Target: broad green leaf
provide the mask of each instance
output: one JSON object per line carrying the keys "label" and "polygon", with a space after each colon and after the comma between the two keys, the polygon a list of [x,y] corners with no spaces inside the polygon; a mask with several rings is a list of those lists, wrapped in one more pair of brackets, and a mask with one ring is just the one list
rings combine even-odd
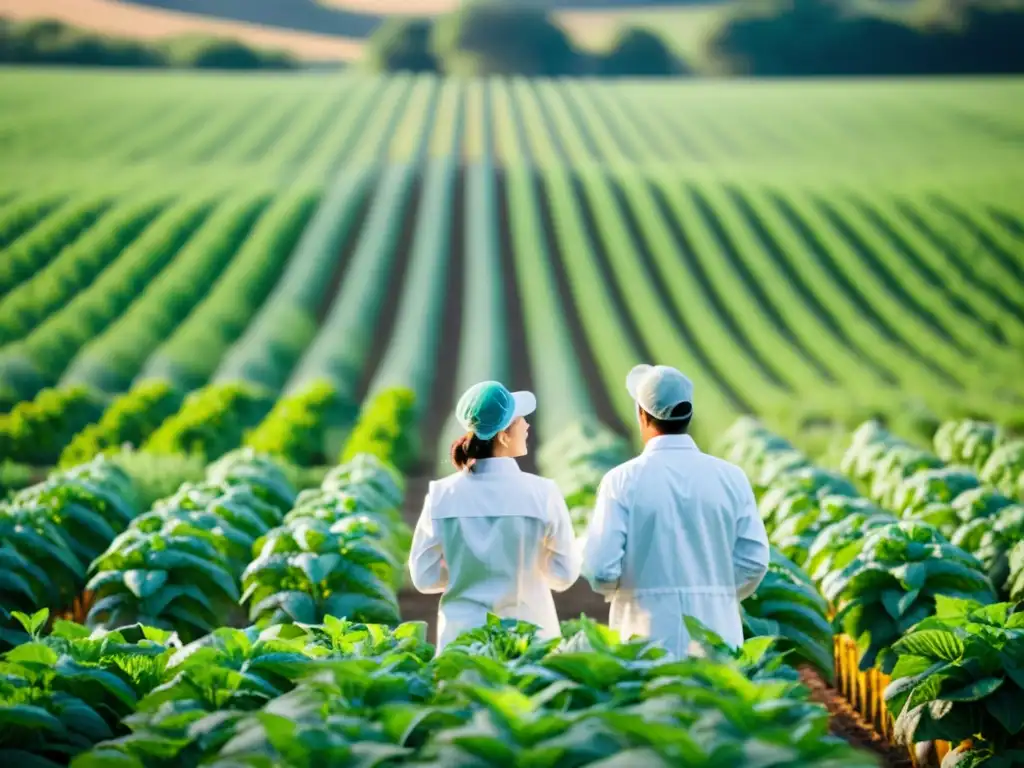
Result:
{"label": "broad green leaf", "polygon": [[208,562],[190,553],[171,550],[163,550],[152,553],[148,559],[148,564],[152,567],[169,570],[181,570],[186,572],[180,580],[188,584],[187,570],[195,570],[208,578],[213,584],[217,586],[230,601],[235,602],[240,598],[233,577],[217,562]]}
{"label": "broad green leaf", "polygon": [[[31,586],[21,575],[13,572],[0,571],[0,594],[6,593],[11,594],[11,593],[18,594],[25,598],[31,604],[35,604],[38,599]],[[14,611],[12,615],[20,612]],[[25,631],[29,631],[27,625]]]}
{"label": "broad green leaf", "polygon": [[697,764],[707,759],[707,754],[683,726],[654,721],[637,715],[611,712],[601,716],[617,733],[623,734],[629,743],[643,743],[654,747],[663,754],[670,753],[684,765]]}
{"label": "broad green leaf", "polygon": [[51,667],[57,663],[59,656],[52,648],[42,642],[29,642],[16,647],[9,651],[5,657],[5,661],[32,666]]}
{"label": "broad green leaf", "polygon": [[952,691],[941,693],[940,699],[946,701],[976,701],[984,698],[999,689],[1005,681],[1003,678],[986,678],[986,679],[975,681],[961,688]]}
{"label": "broad green leaf", "polygon": [[374,599],[362,594],[335,594],[324,601],[323,608],[325,613],[338,618],[345,618],[373,623],[388,624],[396,624],[400,619],[397,605],[393,600],[387,601]]}
{"label": "broad green leaf", "polygon": [[98,747],[75,757],[70,764],[70,768],[145,768],[144,764],[136,758],[117,749]]}
{"label": "broad green leaf", "polygon": [[5,705],[0,705],[0,732],[6,731],[13,728],[22,728],[43,731],[63,736],[67,735],[66,729],[59,719],[40,707],[31,705],[22,704],[13,706]]}
{"label": "broad green leaf", "polygon": [[[937,662],[921,669],[921,663],[928,664],[928,660],[923,657],[914,657],[902,656],[897,664],[897,669],[893,669],[893,679],[884,691],[884,698],[886,706],[894,716],[899,716],[904,710],[907,702],[912,696],[917,697],[919,701],[925,701],[938,695],[941,690],[941,680],[938,676],[944,668],[948,666],[946,662]],[[897,670],[902,662],[908,659],[918,659],[922,661],[913,665],[914,674],[907,676],[903,676],[907,668],[903,668],[897,676]],[[919,694],[917,689],[922,682],[931,680]]]}
{"label": "broad green leaf", "polygon": [[630,673],[627,667],[615,657],[601,654],[571,652],[550,655],[541,662],[541,666],[557,671],[575,681],[594,688],[605,689],[627,677]]}
{"label": "broad green leaf", "polygon": [[70,697],[56,708],[55,713],[68,730],[87,736],[93,742],[114,737],[108,725],[96,711],[82,700],[71,697]]}
{"label": "broad green leaf", "polygon": [[[67,685],[70,681],[77,688],[79,683],[88,683],[97,685],[117,699],[129,710],[134,709],[137,698],[135,694],[131,689],[120,677],[99,667],[89,667],[75,661],[69,656],[64,655],[60,658],[55,667],[59,675],[58,681],[63,685]],[[96,688],[88,686],[83,686],[82,691],[86,693],[91,692],[95,694]],[[85,701],[89,701],[91,696],[85,695],[79,695]]]}
{"label": "broad green leaf", "polygon": [[[467,735],[453,738],[451,743],[472,755],[484,760],[487,765],[512,767],[516,765],[516,752],[514,747],[498,736],[478,735]],[[448,760],[442,760],[439,764],[448,766]]]}
{"label": "broad green leaf", "polygon": [[985,704],[987,710],[1003,727],[1011,735],[1019,734],[1024,728],[1024,707],[1021,702],[1024,697],[1024,691],[1008,680],[1003,686],[986,699]]}
{"label": "broad green leaf", "polygon": [[535,710],[535,706],[531,699],[512,687],[493,689],[482,686],[468,686],[463,690],[473,699],[480,702],[507,723],[513,723],[532,714]]}
{"label": "broad green leaf", "polygon": [[926,630],[915,632],[902,638],[894,644],[893,649],[900,654],[910,654],[948,661],[956,661],[962,657],[965,649],[964,643],[952,632],[936,630]]}
{"label": "broad green leaf", "polygon": [[316,603],[311,596],[299,591],[290,591],[273,595],[253,605],[250,612],[251,619],[255,620],[267,613],[277,609],[284,611],[292,621],[311,624],[317,620],[318,614]]}
{"label": "broad green leaf", "polygon": [[995,627],[1006,627],[1013,607],[1013,603],[999,603],[985,606],[981,606],[971,611],[970,615],[970,619],[975,622],[989,625]]}
{"label": "broad green leaf", "polygon": [[319,555],[312,553],[303,553],[293,557],[293,563],[303,571],[312,584],[319,584],[329,577],[342,563],[341,555],[334,553]]}
{"label": "broad green leaf", "polygon": [[447,708],[397,702],[383,705],[378,711],[378,716],[386,734],[394,743],[404,746],[408,745],[418,730],[425,734],[462,724],[468,716],[453,707]]}
{"label": "broad green leaf", "polygon": [[164,570],[127,570],[123,575],[125,585],[137,598],[144,599],[156,591],[166,583],[169,574]]}

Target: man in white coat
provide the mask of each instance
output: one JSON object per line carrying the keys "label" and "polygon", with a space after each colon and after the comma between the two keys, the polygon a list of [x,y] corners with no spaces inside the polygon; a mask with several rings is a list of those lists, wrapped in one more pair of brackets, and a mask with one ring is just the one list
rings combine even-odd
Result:
{"label": "man in white coat", "polygon": [[637,635],[658,643],[679,659],[688,656],[690,639],[682,617],[690,614],[737,648],[743,641],[740,601],[754,593],[766,573],[769,561],[768,539],[749,481],[739,467],[700,451],[687,432],[693,411],[693,384],[683,373],[668,366],[639,365],[627,375],[626,386],[637,405],[637,417],[645,446],[641,455],[609,471],[599,486],[595,511],[588,527],[581,572],[594,589],[610,600],[610,625],[625,640]]}

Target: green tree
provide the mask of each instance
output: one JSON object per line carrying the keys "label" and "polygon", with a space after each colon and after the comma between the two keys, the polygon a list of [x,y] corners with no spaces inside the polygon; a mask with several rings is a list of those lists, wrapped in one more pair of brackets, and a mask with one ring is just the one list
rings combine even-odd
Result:
{"label": "green tree", "polygon": [[620,31],[611,49],[601,57],[599,64],[599,73],[606,76],[668,76],[689,73],[688,69],[669,48],[661,37],[649,30],[638,28],[625,28]]}
{"label": "green tree", "polygon": [[436,22],[433,37],[433,50],[445,73],[461,75],[515,74],[529,76],[554,76],[574,74],[579,70],[580,58],[566,32],[540,8],[486,2],[470,4]]}
{"label": "green tree", "polygon": [[431,39],[433,31],[433,20],[426,18],[402,17],[390,17],[369,37],[367,49],[367,63],[372,70],[380,72],[410,71],[415,72],[437,72],[438,62],[431,48]]}

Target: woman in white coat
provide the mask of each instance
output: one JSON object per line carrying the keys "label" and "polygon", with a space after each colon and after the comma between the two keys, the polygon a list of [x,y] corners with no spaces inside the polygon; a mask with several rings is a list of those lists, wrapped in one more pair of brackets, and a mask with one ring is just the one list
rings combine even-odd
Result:
{"label": "woman in white coat", "polygon": [[422,593],[442,593],[439,606],[437,648],[438,652],[462,632],[485,624],[488,612],[537,624],[543,639],[557,637],[560,630],[551,590],[565,591],[578,579],[581,562],[566,504],[555,482],[520,470],[516,458],[527,454],[528,416],[536,409],[536,398],[529,392],[511,392],[499,382],[486,381],[469,388],[460,399],[455,413],[466,434],[452,443],[451,460],[459,472],[430,484],[413,540],[409,563],[413,585]]}

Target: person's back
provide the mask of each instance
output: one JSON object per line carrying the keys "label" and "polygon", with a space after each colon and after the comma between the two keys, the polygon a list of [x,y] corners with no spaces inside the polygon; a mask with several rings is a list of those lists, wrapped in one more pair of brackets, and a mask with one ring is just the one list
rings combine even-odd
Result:
{"label": "person's back", "polygon": [[[631,375],[630,391],[638,401],[640,421],[646,443],[643,454],[607,473],[599,489],[597,505],[588,533],[583,572],[595,589],[611,597],[610,625],[627,638],[635,634],[656,640],[678,656],[687,655],[689,640],[682,616],[696,617],[734,646],[743,643],[739,601],[754,591],[766,572],[768,559],[767,539],[748,480],[738,467],[702,452],[685,432],[692,409],[686,378],[673,369],[665,377],[677,383],[683,400],[660,403],[667,395],[638,388],[638,383],[654,370],[645,367]],[[646,408],[664,415],[661,419],[651,417]]]}
{"label": "person's back", "polygon": [[[560,493],[552,482],[521,471],[513,458],[494,458],[477,461],[471,474],[460,474],[432,483],[427,497],[434,535],[439,539],[448,574],[440,604],[438,644],[441,648],[461,631],[484,623],[487,613],[530,621],[541,626],[541,636],[557,636],[558,622],[551,590],[567,589],[578,578],[578,561],[572,549],[560,553],[557,543],[566,541],[561,525]],[[418,588],[427,588],[430,580],[415,572],[412,579]]]}
{"label": "person's back", "polygon": [[430,483],[410,554],[410,571],[414,586],[423,593],[442,592],[438,620],[438,651],[465,630],[484,624],[488,613],[528,621],[541,627],[541,637],[556,637],[560,629],[550,589],[565,590],[579,577],[579,558],[565,501],[554,482],[521,471],[514,457],[525,453],[527,426],[522,417],[532,411],[534,401],[529,393],[509,393],[502,387],[486,381],[482,387],[484,405],[493,400],[508,407],[481,425],[480,409],[486,417],[488,410],[469,396],[478,390],[474,388],[460,402],[461,421],[472,431],[453,445],[453,462],[462,472]]}

